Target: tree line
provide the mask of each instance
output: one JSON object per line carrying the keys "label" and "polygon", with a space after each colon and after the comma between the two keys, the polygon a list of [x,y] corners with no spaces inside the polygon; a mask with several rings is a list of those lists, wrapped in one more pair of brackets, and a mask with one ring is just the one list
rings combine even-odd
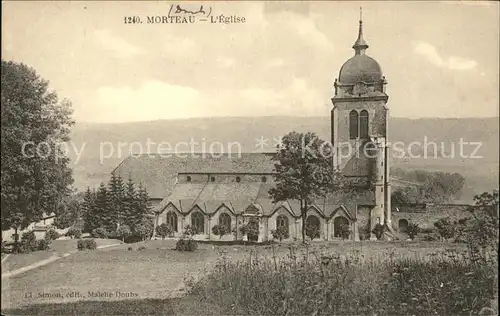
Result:
{"label": "tree line", "polygon": [[[120,232],[120,236],[129,235],[145,236],[152,232],[153,228],[153,215],[152,208],[147,190],[141,184],[136,185],[131,178],[125,183],[119,175],[112,174],[108,184],[101,183],[97,189],[93,189],[87,188],[80,202],[81,216],[83,220],[83,231],[91,233],[98,229],[107,233]],[[126,227],[131,231],[127,233],[124,227]]]}

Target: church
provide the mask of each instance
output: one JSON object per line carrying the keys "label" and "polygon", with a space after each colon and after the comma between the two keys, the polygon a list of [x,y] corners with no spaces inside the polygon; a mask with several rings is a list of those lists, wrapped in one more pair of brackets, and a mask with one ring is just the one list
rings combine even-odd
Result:
{"label": "church", "polygon": [[[174,231],[176,236],[181,236],[186,226],[193,227],[197,233],[194,238],[200,240],[219,240],[212,230],[215,225],[223,225],[231,232],[220,240],[246,240],[247,236],[240,233],[239,228],[251,221],[258,224],[258,234],[255,238],[259,243],[273,240],[272,231],[280,227],[289,233],[289,241],[301,239],[302,222],[299,202],[293,200],[274,203],[268,192],[274,185],[274,153],[245,153],[238,155],[225,154],[218,156],[206,155],[202,157],[194,155],[163,157],[158,154],[130,155],[113,172],[125,178],[132,177],[136,183],[142,183],[148,191],[154,206],[155,226],[166,222]],[[345,177],[371,184],[364,191],[353,194],[337,194],[315,201],[307,211],[307,224],[317,227],[316,240],[338,240],[341,236],[341,226],[349,225],[351,240],[374,239],[371,229],[378,223],[383,224],[392,230],[390,201],[391,191],[388,157],[388,126],[389,110],[387,106],[386,81],[378,62],[366,54],[368,46],[363,37],[363,25],[360,19],[358,36],[353,46],[354,55],[344,63],[334,84],[331,115],[331,140],[334,150],[333,167],[339,169]],[[371,151],[369,156],[364,149],[369,147]]]}

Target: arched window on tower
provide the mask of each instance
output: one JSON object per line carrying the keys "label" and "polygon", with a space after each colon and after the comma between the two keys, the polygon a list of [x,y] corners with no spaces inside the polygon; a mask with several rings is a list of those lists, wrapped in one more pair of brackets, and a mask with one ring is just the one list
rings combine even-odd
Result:
{"label": "arched window on tower", "polygon": [[353,110],[352,110],[349,115],[349,125],[350,137],[351,139],[355,139],[358,138],[358,115],[357,111]]}
{"label": "arched window on tower", "polygon": [[360,138],[365,139],[369,138],[369,116],[368,111],[364,110],[360,112],[359,120],[360,130]]}

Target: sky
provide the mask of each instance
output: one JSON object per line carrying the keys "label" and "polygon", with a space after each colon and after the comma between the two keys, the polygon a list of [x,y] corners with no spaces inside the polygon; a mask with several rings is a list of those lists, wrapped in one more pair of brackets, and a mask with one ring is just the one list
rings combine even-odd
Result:
{"label": "sky", "polygon": [[[378,61],[387,80],[388,107],[392,116],[412,118],[429,117],[491,117],[499,115],[499,2],[375,2],[201,2],[166,2],[162,1],[130,2],[44,2],[2,2],[2,59],[25,63],[33,67],[60,96],[72,100],[76,122],[124,122],[216,116],[328,116],[332,107],[333,83],[343,63],[355,54],[352,47],[357,37],[360,5],[363,9],[364,38],[369,46],[367,54]],[[245,23],[226,24],[197,21],[191,24],[147,24],[147,17],[167,16],[171,5],[179,5],[185,10],[198,11],[201,5],[214,16],[236,16],[245,18]],[[126,16],[139,16],[143,24],[124,24]]]}

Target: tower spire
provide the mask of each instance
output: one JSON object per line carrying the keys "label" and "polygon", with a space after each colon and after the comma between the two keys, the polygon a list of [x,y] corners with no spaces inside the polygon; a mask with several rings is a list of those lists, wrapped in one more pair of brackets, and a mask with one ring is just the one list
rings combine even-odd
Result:
{"label": "tower spire", "polygon": [[359,26],[358,37],[354,45],[353,46],[354,51],[355,49],[355,54],[358,55],[364,54],[366,49],[369,47],[366,43],[363,37],[362,12],[362,7],[360,7],[360,15]]}

